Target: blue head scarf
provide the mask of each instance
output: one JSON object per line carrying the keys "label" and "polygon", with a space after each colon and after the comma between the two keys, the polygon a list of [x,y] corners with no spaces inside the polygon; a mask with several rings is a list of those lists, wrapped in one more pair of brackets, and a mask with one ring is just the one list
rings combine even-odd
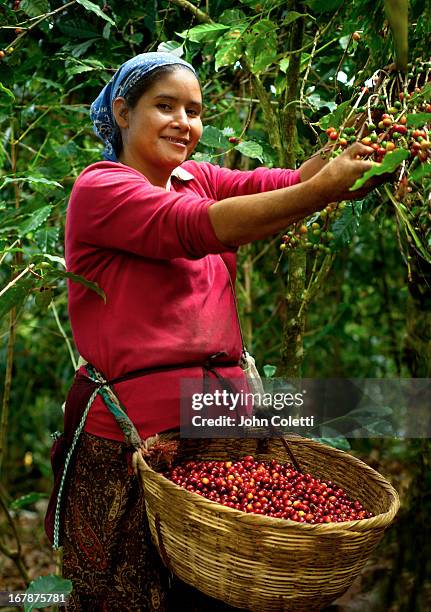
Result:
{"label": "blue head scarf", "polygon": [[112,111],[113,102],[116,98],[124,95],[147,74],[162,66],[173,65],[179,65],[187,67],[197,76],[195,71],[189,63],[172,54],[160,52],[152,52],[138,55],[124,63],[120,67],[92,104],[90,110],[90,117],[94,125],[94,132],[104,141],[105,145],[103,156],[106,160],[118,162],[115,150],[115,145],[118,140],[120,132]]}

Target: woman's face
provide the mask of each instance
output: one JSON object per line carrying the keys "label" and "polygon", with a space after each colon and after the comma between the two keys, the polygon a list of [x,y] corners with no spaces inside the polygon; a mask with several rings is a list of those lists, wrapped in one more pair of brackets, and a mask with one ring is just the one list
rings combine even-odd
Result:
{"label": "woman's face", "polygon": [[165,187],[173,169],[185,161],[195,148],[202,134],[202,123],[201,119],[202,103],[200,86],[195,76],[187,69],[181,68],[165,75],[143,94],[134,108],[129,108],[123,98],[117,98],[114,102],[114,113],[122,135],[123,149],[119,157],[120,161],[142,172],[152,184]]}

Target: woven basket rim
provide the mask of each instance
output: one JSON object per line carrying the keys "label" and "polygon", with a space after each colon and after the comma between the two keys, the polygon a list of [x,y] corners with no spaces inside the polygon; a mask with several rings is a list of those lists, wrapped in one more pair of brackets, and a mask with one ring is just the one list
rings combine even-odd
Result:
{"label": "woven basket rim", "polygon": [[366,531],[374,529],[381,529],[390,524],[399,510],[400,502],[398,494],[392,485],[378,472],[359,459],[342,450],[331,447],[315,440],[304,438],[295,434],[284,436],[287,441],[304,443],[324,451],[333,456],[342,457],[350,463],[360,468],[382,487],[388,497],[389,508],[387,512],[376,515],[374,517],[352,521],[345,521],[338,523],[319,523],[315,524],[301,523],[288,519],[243,512],[243,511],[225,506],[217,502],[208,499],[194,492],[188,491],[173,482],[152,468],[145,459],[142,466],[141,477],[144,481],[146,476],[161,480],[160,484],[167,489],[177,494],[181,491],[182,495],[194,497],[189,498],[204,509],[225,513],[236,518],[246,525],[273,527],[329,534],[345,531]]}

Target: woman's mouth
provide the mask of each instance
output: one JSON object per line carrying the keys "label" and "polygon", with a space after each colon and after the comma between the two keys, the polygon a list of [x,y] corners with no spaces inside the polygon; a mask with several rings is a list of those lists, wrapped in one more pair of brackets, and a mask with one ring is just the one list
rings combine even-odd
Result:
{"label": "woman's mouth", "polygon": [[184,138],[170,137],[162,137],[166,140],[172,144],[183,149],[185,149],[186,148],[189,141],[188,140]]}

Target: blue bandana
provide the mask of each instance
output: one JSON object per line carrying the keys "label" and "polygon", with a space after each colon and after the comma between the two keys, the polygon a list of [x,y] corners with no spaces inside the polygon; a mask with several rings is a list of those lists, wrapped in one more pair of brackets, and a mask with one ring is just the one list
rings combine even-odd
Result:
{"label": "blue bandana", "polygon": [[117,71],[92,104],[90,110],[90,117],[94,125],[94,132],[104,141],[105,145],[103,156],[106,160],[118,162],[114,148],[119,136],[120,132],[112,111],[113,101],[118,97],[123,96],[139,81],[146,75],[158,67],[169,65],[179,65],[186,66],[197,76],[195,71],[189,63],[172,54],[160,52],[152,52],[138,55],[124,63]]}

